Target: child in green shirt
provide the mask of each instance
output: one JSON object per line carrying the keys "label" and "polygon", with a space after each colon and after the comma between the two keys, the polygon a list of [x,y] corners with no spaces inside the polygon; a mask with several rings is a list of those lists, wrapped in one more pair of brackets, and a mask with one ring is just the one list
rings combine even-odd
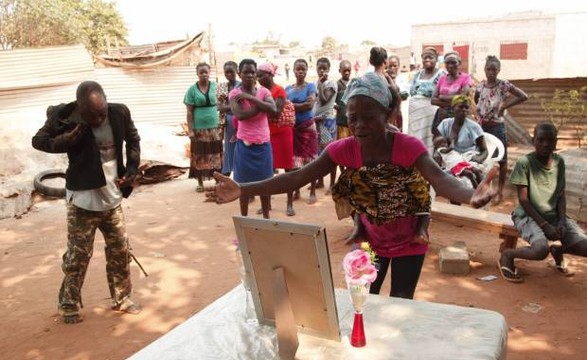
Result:
{"label": "child in green shirt", "polygon": [[[503,278],[511,282],[523,282],[523,278],[518,273],[513,261],[517,258],[531,260],[541,260],[546,258],[550,252],[555,261],[555,271],[564,276],[574,275],[566,266],[563,255],[565,253],[587,257],[587,236],[577,223],[566,215],[565,182],[565,164],[563,158],[554,152],[557,142],[557,130],[553,124],[549,122],[537,124],[534,130],[533,142],[535,151],[520,158],[516,163],[510,178],[510,182],[517,187],[518,205],[512,215],[512,219],[522,238],[528,242],[530,246],[520,248],[504,250],[498,263],[498,267]],[[558,241],[563,245],[549,245],[549,241]]]}

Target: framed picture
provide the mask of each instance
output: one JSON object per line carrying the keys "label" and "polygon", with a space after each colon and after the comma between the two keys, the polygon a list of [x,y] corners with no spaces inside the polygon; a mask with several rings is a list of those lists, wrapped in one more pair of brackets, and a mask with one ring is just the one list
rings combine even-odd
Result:
{"label": "framed picture", "polygon": [[286,290],[298,331],[315,336],[340,342],[340,333],[325,228],[317,225],[296,223],[280,220],[233,216],[233,218],[243,260],[259,324],[275,325],[275,300],[273,296],[276,283],[275,269],[283,269],[281,280],[286,286]]}

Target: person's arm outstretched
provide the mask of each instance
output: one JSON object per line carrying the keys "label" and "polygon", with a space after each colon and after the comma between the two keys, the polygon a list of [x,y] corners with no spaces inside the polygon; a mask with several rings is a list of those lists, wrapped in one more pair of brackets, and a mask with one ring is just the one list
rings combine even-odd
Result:
{"label": "person's arm outstretched", "polygon": [[261,181],[240,184],[231,179],[216,172],[213,175],[217,182],[216,186],[212,187],[206,188],[206,201],[216,202],[219,204],[231,202],[243,196],[266,196],[283,193],[295,190],[314,180],[329,174],[336,166],[326,150],[315,160],[296,171],[289,172]]}
{"label": "person's arm outstretched", "polygon": [[415,161],[415,166],[436,191],[437,195],[441,196],[458,203],[469,203],[473,208],[478,208],[488,203],[497,191],[490,188],[491,182],[499,173],[499,167],[496,163],[490,170],[476,189],[470,189],[464,185],[452,176],[445,173],[436,163],[428,153],[424,153]]}

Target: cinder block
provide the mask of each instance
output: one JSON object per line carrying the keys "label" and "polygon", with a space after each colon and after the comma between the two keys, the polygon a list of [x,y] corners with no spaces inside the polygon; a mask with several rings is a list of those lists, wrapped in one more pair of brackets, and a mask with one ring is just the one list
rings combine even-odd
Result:
{"label": "cinder block", "polygon": [[468,274],[470,270],[469,259],[469,255],[465,243],[461,241],[457,241],[452,245],[441,249],[439,253],[439,265],[441,273],[454,274],[459,274],[463,275]]}

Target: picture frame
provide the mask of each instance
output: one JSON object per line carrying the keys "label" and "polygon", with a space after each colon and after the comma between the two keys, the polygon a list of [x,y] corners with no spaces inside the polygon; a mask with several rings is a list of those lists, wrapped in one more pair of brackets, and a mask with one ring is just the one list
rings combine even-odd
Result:
{"label": "picture frame", "polygon": [[276,326],[275,306],[273,295],[276,284],[275,269],[283,269],[283,275],[297,330],[305,334],[335,341],[340,341],[340,331],[325,228],[320,225],[296,223],[283,220],[267,219],[234,216],[233,219],[249,286],[251,291],[259,324]]}

